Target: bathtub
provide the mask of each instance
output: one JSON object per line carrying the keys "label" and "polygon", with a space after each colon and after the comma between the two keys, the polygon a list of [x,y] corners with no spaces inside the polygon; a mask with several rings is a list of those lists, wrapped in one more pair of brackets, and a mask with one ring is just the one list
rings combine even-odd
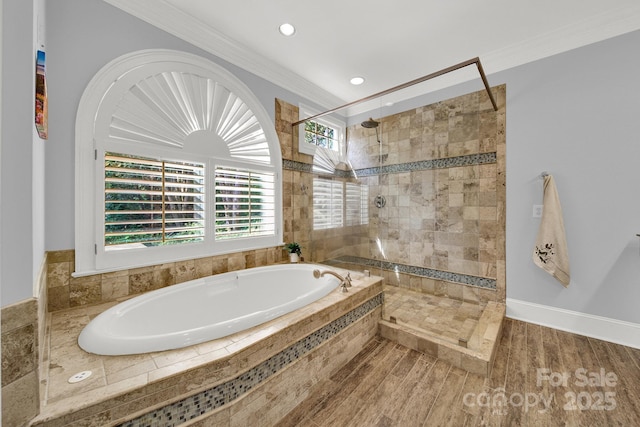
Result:
{"label": "bathtub", "polygon": [[223,337],[261,324],[309,304],[326,295],[339,286],[339,280],[329,274],[317,279],[313,276],[313,269],[327,270],[325,266],[310,264],[282,264],[224,273],[190,281],[146,293],[121,303],[105,311],[92,320],[82,331],[78,339],[79,346],[87,352],[102,355],[117,355],[136,354],[176,349]]}

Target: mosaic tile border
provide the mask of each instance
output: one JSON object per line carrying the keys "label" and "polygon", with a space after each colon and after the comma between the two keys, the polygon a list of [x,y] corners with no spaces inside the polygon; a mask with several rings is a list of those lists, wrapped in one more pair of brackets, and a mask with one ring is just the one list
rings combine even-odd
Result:
{"label": "mosaic tile border", "polygon": [[[305,163],[287,159],[283,159],[283,169],[301,172],[319,174],[327,174],[325,173],[317,172],[313,170],[313,165]],[[341,178],[353,178],[354,174],[352,170],[347,170],[335,169],[331,175]]]}
{"label": "mosaic tile border", "polygon": [[497,152],[484,153],[444,158],[435,159],[398,164],[372,167],[354,170],[358,177],[367,176],[372,176],[386,174],[438,169],[466,166],[497,163]]}
{"label": "mosaic tile border", "polygon": [[371,267],[380,268],[384,270],[393,271],[441,280],[469,285],[487,289],[496,289],[496,279],[481,277],[422,267],[408,265],[390,262],[352,256],[343,256],[333,260],[343,263],[348,263]]}
{"label": "mosaic tile border", "polygon": [[118,425],[118,427],[153,427],[157,426],[170,427],[178,425],[218,408],[233,401],[281,370],[336,335],[350,325],[383,304],[383,294],[378,294],[361,305],[323,327],[244,373],[228,381],[164,407],[160,408],[134,419]]}
{"label": "mosaic tile border", "polygon": [[312,169],[313,165],[305,163],[287,159],[282,159],[282,165],[283,169],[301,172],[312,173]]}
{"label": "mosaic tile border", "polygon": [[[497,163],[497,152],[488,152],[475,154],[445,158],[427,160],[366,168],[358,169],[351,171],[347,171],[336,169],[332,175],[342,178],[361,177],[397,173],[439,169],[466,166]],[[283,169],[309,173],[315,173],[313,170],[313,165],[286,159],[283,159]]]}

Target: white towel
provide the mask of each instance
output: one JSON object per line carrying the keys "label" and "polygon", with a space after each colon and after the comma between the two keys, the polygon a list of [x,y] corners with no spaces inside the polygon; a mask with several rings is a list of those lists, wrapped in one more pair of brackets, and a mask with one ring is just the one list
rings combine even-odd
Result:
{"label": "white towel", "polygon": [[561,207],[557,191],[553,177],[547,174],[544,178],[544,185],[543,208],[541,221],[533,254],[533,260],[535,264],[547,272],[559,281],[565,287],[569,285],[570,277],[569,259],[566,239]]}

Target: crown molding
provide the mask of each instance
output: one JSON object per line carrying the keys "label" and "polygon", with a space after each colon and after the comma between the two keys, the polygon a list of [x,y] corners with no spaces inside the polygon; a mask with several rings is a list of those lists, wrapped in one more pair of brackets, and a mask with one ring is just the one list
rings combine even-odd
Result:
{"label": "crown molding", "polygon": [[272,61],[258,53],[235,41],[163,0],[102,0],[117,8],[200,48],[226,61],[294,93],[311,100],[323,107],[330,108],[343,104],[347,102]]}
{"label": "crown molding", "polygon": [[[338,105],[343,105],[353,100],[343,100],[256,52],[238,43],[219,32],[162,0],[102,0],[239,67],[326,108],[332,108]],[[620,7],[590,18],[494,51],[487,52],[479,56],[491,84],[498,84],[490,79],[491,75],[498,72],[640,29],[640,4]],[[398,102],[479,78],[477,73],[461,71],[445,75],[414,88],[403,89],[402,94],[384,97],[389,101]],[[373,110],[379,107],[379,103],[374,100],[351,107],[344,112],[347,117]],[[434,70],[423,70],[427,73]]]}

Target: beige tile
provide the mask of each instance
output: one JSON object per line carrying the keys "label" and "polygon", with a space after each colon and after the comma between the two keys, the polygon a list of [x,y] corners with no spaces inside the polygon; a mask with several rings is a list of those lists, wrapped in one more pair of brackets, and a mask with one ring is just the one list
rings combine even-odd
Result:
{"label": "beige tile", "polygon": [[[82,396],[83,394],[93,390],[98,390],[107,385],[103,368],[101,362],[85,363],[76,362],[68,364],[64,366],[57,364],[52,360],[52,368],[50,368],[47,381],[48,385],[47,390],[47,403],[53,402],[75,396]],[[89,370],[93,372],[89,378],[77,383],[69,383],[69,379],[74,375],[80,372]]]}
{"label": "beige tile", "polygon": [[129,279],[128,275],[124,275],[112,277],[103,277],[101,281],[101,301],[111,301],[120,298],[128,296],[129,292]]}
{"label": "beige tile", "polygon": [[69,285],[71,276],[71,262],[56,262],[54,263],[49,263],[47,266],[47,287],[50,288],[60,287]]}
{"label": "beige tile", "polygon": [[2,387],[2,425],[11,426],[23,426],[28,425],[29,421],[39,413],[39,388],[37,372],[33,371],[25,376]]}
{"label": "beige tile", "polygon": [[33,323],[19,328],[16,328],[2,334],[2,386],[9,384],[37,370],[37,339],[36,335],[35,324]]}
{"label": "beige tile", "polygon": [[195,348],[191,347],[186,347],[188,348],[167,351],[156,353],[151,353],[151,357],[156,364],[157,368],[161,368],[181,362],[189,360],[199,356],[199,355]]}
{"label": "beige tile", "polygon": [[32,298],[13,304],[7,305],[1,308],[1,330],[3,334],[17,328],[21,328],[27,325],[35,323],[37,319],[38,303],[36,299]]}
{"label": "beige tile", "polygon": [[143,354],[141,355],[122,356],[104,357],[103,362],[107,384],[111,384],[119,382],[138,375],[145,374],[157,368],[152,357],[148,354]]}

